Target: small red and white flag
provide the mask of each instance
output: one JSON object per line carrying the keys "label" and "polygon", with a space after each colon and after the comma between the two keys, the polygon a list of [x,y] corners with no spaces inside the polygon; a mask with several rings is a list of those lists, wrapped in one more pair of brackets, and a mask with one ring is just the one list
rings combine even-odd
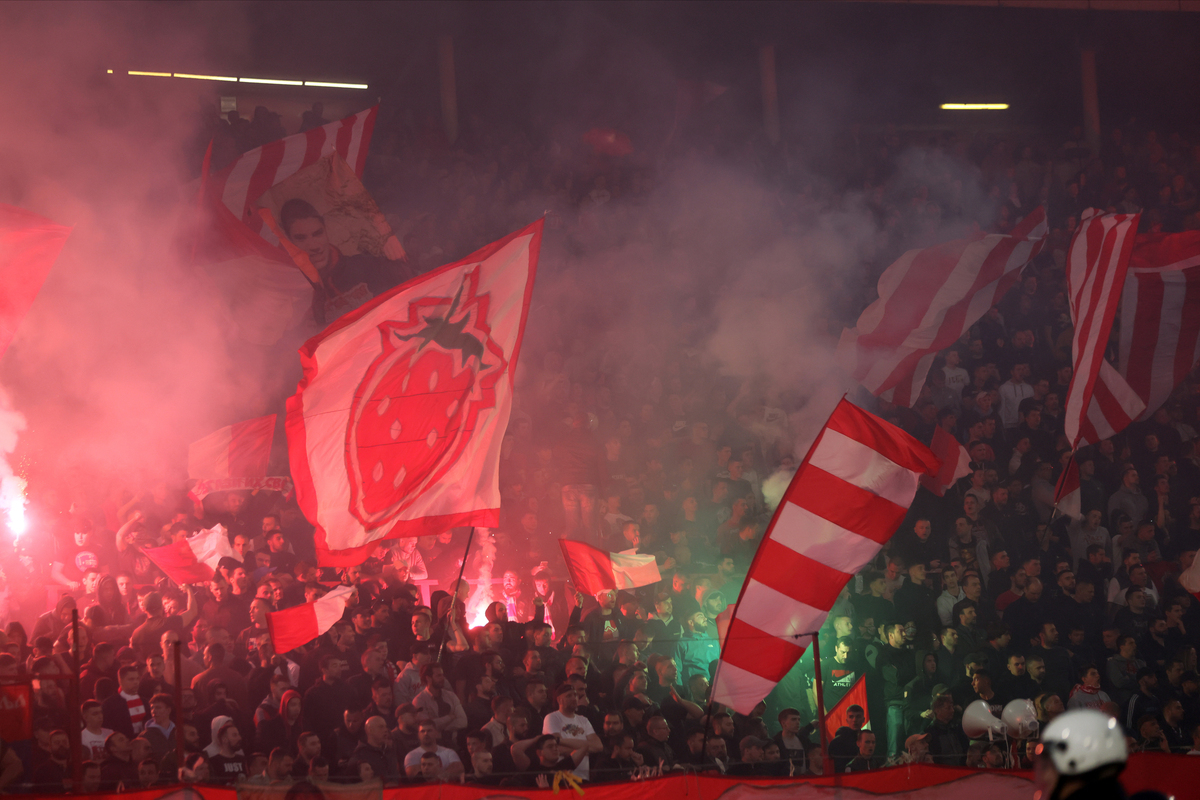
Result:
{"label": "small red and white flag", "polygon": [[277,416],[272,414],[224,427],[190,444],[188,451],[188,472],[191,479],[253,478],[266,477]]}
{"label": "small red and white flag", "polygon": [[162,547],[144,549],[143,553],[172,580],[179,585],[209,582],[212,578],[222,557],[236,558],[225,528],[219,524],[210,529],[203,530],[193,537]]}
{"label": "small red and white flag", "polygon": [[59,255],[72,229],[55,223],[36,214],[17,207],[0,204],[0,275],[4,288],[0,295],[0,355],[4,354],[33,303],[49,272]]}
{"label": "small red and white flag", "polygon": [[917,490],[920,474],[937,475],[942,465],[936,456],[913,436],[842,399],[830,417],[791,482],[759,546],[731,618],[712,687],[712,699],[747,715],[798,661],[850,578],[876,556],[903,520]]}
{"label": "small red and white flag", "polygon": [[1188,569],[1182,572],[1179,578],[1180,585],[1200,601],[1200,557],[1196,557]]}
{"label": "small red and white flag", "polygon": [[1146,405],[1138,419],[1146,420],[1166,403],[1170,395],[1200,360],[1200,231],[1144,235],[1135,238],[1121,297],[1117,370],[1123,380],[1110,389],[1108,369],[1099,374],[1088,417],[1098,438],[1106,438],[1120,432],[1131,415],[1119,413],[1113,420],[1106,416],[1100,398],[1117,393],[1127,387]]}
{"label": "small red and white flag", "polygon": [[560,544],[568,571],[575,586],[581,592],[591,595],[607,590],[622,590],[651,585],[660,581],[661,576],[654,556],[649,554],[619,553],[608,552],[579,541],[560,539]]}
{"label": "small red and white flag", "polygon": [[1084,212],[1068,253],[1066,274],[1069,306],[1074,328],[1072,347],[1073,373],[1064,404],[1064,427],[1067,438],[1074,449],[1085,443],[1095,443],[1115,430],[1121,430],[1145,410],[1145,404],[1104,357],[1115,315],[1125,281],[1140,214],[1102,214],[1094,208]]}
{"label": "small red and white flag", "polygon": [[931,443],[930,449],[941,462],[941,467],[936,475],[922,474],[919,479],[923,487],[940,497],[961,478],[971,473],[970,458],[969,453],[955,437],[939,425],[935,430]]}
{"label": "small red and white flag", "polygon": [[937,353],[955,342],[1018,281],[1021,269],[1041,252],[1048,230],[1043,210],[1039,207],[1022,219],[1010,235],[980,233],[929,248],[907,252],[885,270],[878,282],[878,299],[862,312],[854,328],[844,330],[838,348],[839,357],[846,363],[852,376],[874,395],[903,406],[910,406],[918,397]]}
{"label": "small red and white flag", "polygon": [[861,728],[871,730],[869,710],[865,680],[865,676],[860,676],[842,698],[831,708],[826,711],[825,721],[827,736],[829,740],[833,739],[838,729],[844,726],[849,726],[848,710],[853,704],[861,707],[865,722]]}
{"label": "small red and white flag", "polygon": [[285,654],[310,642],[330,629],[343,615],[350,595],[355,591],[355,587],[342,585],[334,588],[318,600],[267,614],[267,625],[276,653]]}
{"label": "small red and white flag", "polygon": [[1073,453],[1067,464],[1056,485],[1055,507],[1061,514],[1072,519],[1081,518],[1081,482],[1078,466]]}
{"label": "small red and white flag", "polygon": [[501,444],[512,406],[512,382],[530,302],[543,225],[540,220],[463,259],[408,282],[347,313],[300,349],[304,376],[287,405],[289,456],[300,507],[314,528],[318,563],[324,566],[360,565],[381,540],[438,533],[457,526],[498,527],[500,500],[498,473]]}

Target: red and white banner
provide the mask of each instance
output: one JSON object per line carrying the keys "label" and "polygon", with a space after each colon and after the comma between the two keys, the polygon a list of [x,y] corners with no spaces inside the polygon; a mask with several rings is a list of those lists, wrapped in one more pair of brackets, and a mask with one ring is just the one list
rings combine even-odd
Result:
{"label": "red and white banner", "polygon": [[211,580],[222,557],[237,558],[232,548],[226,529],[219,524],[210,529],[204,530],[192,537],[163,547],[143,549],[143,553],[172,580],[180,586],[195,583],[204,583]]}
{"label": "red and white banner", "polygon": [[869,710],[865,680],[865,676],[860,676],[853,685],[832,708],[828,709],[825,716],[825,724],[828,739],[832,739],[840,727],[849,726],[847,713],[851,705],[858,705],[862,710],[864,720],[863,729],[871,729]]}
{"label": "red and white banner", "polygon": [[936,475],[921,474],[919,483],[940,498],[959,479],[971,473],[970,457],[965,447],[951,434],[939,425],[935,429],[930,448],[933,453],[941,462],[941,467]]}
{"label": "red and white banner", "polygon": [[0,357],[4,354],[33,303],[52,266],[58,257],[72,229],[55,223],[41,216],[17,207],[0,204],[0,280],[4,288],[0,295]]}
{"label": "red and white banner", "polygon": [[920,474],[936,475],[942,465],[935,455],[911,435],[842,399],[833,412],[789,486],[760,544],[731,618],[710,697],[747,715],[797,662],[849,579],[875,557],[902,521],[917,489]]}
{"label": "red and white banner", "polygon": [[188,452],[188,473],[190,479],[257,478],[266,476],[277,416],[272,414],[224,427],[190,444]]}
{"label": "red and white banner", "polygon": [[300,349],[304,375],[286,410],[289,454],[299,505],[314,527],[318,562],[326,567],[360,564],[381,540],[438,533],[455,526],[498,526],[500,501],[498,471],[501,442],[511,411],[513,378],[530,301],[543,227],[541,220],[463,259],[405,283],[343,316]]}
{"label": "red and white banner", "polygon": [[1018,281],[1021,269],[1041,251],[1048,230],[1043,210],[1039,207],[1021,220],[1010,235],[980,233],[929,248],[907,252],[883,272],[878,283],[879,298],[861,313],[855,328],[843,331],[838,351],[853,377],[873,394],[902,406],[910,406],[917,399],[936,354],[955,342]]}
{"label": "red and white banner", "polygon": [[600,591],[630,589],[654,584],[662,579],[654,556],[648,554],[618,553],[608,552],[578,541],[559,539],[566,565],[576,589],[586,594],[594,595]]}
{"label": "red and white banner", "polygon": [[1064,404],[1064,424],[1066,436],[1074,449],[1082,443],[1093,443],[1125,427],[1144,410],[1145,405],[1104,357],[1117,306],[1120,301],[1140,214],[1103,214],[1092,208],[1084,212],[1068,253],[1066,274],[1069,306],[1074,327],[1073,342],[1073,374]]}
{"label": "red and white banner", "polygon": [[[1027,800],[1034,795],[1033,773],[1029,770],[988,769],[918,763],[835,775],[781,777],[725,776],[712,769],[699,772],[671,772],[657,778],[588,784],[586,794],[592,800],[639,800],[649,794],[657,800],[694,800],[699,797],[715,800],[877,800],[885,796],[910,800],[960,800],[965,797],[992,800]],[[467,783],[431,783],[381,786],[377,783],[323,784],[319,791],[332,800],[557,800],[563,795],[547,789]],[[1127,795],[1148,790],[1181,798],[1191,796],[1195,783],[1195,759],[1172,754],[1132,752],[1119,779]],[[256,785],[242,781],[236,789],[212,784],[202,786],[204,800],[283,800],[293,785]],[[94,800],[177,800],[189,794],[197,795],[196,787],[176,784],[144,789],[133,788],[124,793],[79,793]]]}
{"label": "red and white banner", "polygon": [[[336,152],[361,178],[379,106],[374,106],[347,118],[266,144],[248,151],[207,181],[207,195],[217,199],[230,213],[270,246],[278,245],[278,240],[254,211],[255,204],[268,190],[301,170],[313,165],[322,158]],[[239,255],[247,255],[263,251],[244,242]],[[282,260],[290,260],[280,249],[277,257]]]}
{"label": "red and white banner", "polygon": [[[1127,386],[1146,406],[1138,418],[1146,419],[1165,404],[1172,392],[1200,360],[1200,232],[1189,231],[1184,233],[1143,235],[1135,239],[1121,296],[1118,357],[1118,371],[1125,382],[1116,384],[1116,392]],[[1097,386],[1088,415],[1099,439],[1120,433],[1130,415],[1118,415],[1114,420],[1106,417],[1097,397],[1115,393],[1108,387],[1107,369],[1097,379]]]}
{"label": "red and white banner", "polygon": [[203,500],[208,494],[225,491],[276,491],[284,495],[285,499],[290,497],[293,491],[293,487],[290,477],[275,477],[247,478],[228,478],[197,481],[188,492],[188,496],[194,500]]}
{"label": "red and white banner", "polygon": [[276,653],[285,654],[311,641],[327,631],[343,616],[349,596],[356,588],[349,586],[337,586],[318,600],[267,614],[268,628]]}

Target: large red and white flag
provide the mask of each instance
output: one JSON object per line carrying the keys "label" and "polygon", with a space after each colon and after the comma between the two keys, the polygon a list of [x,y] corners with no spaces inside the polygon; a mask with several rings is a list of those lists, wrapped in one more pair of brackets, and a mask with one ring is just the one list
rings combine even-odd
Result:
{"label": "large red and white flag", "polygon": [[190,538],[162,547],[144,549],[143,553],[171,579],[180,585],[206,582],[211,580],[222,557],[236,557],[229,540],[228,533],[224,527],[218,524],[211,529],[205,530]]}
{"label": "large red and white flag", "polygon": [[351,586],[337,586],[318,600],[267,614],[268,629],[276,653],[285,654],[311,641],[326,632],[343,616],[349,597],[356,589]]}
{"label": "large red and white flag", "polygon": [[907,252],[883,272],[878,283],[879,298],[861,313],[855,328],[844,330],[838,349],[853,377],[873,394],[900,405],[909,406],[917,399],[936,354],[955,342],[1018,281],[1021,269],[1041,252],[1048,230],[1043,210],[1039,207],[1022,219],[1010,235],[980,233],[929,248]]}
{"label": "large red and white flag", "polygon": [[1115,315],[1125,280],[1140,214],[1104,214],[1092,208],[1084,212],[1068,253],[1066,274],[1069,306],[1074,328],[1072,347],[1073,374],[1064,404],[1064,429],[1069,442],[1076,448],[1083,443],[1094,443],[1105,437],[1103,431],[1122,430],[1145,409],[1145,404],[1104,357]]}
{"label": "large red and white flag", "polygon": [[7,350],[71,232],[71,228],[59,225],[36,214],[17,207],[0,204],[0,279],[4,287],[0,294],[0,357]]}
{"label": "large red and white flag", "polygon": [[959,479],[971,473],[970,457],[965,447],[951,434],[939,425],[935,429],[930,448],[933,453],[941,462],[941,466],[936,475],[921,474],[919,483],[940,498]]}
{"label": "large red and white flag", "polygon": [[621,553],[608,552],[579,541],[560,539],[560,544],[566,565],[576,589],[590,595],[607,590],[622,590],[651,585],[660,581],[661,577],[654,555],[645,554]]}
{"label": "large red and white flag", "polygon": [[1123,380],[1110,389],[1107,368],[1097,377],[1097,386],[1088,415],[1098,439],[1106,438],[1120,432],[1129,421],[1131,414],[1118,414],[1111,418],[1098,398],[1120,392],[1127,386],[1146,406],[1137,418],[1146,419],[1165,404],[1172,392],[1200,360],[1200,232],[1188,231],[1183,233],[1142,235],[1135,239],[1121,296],[1117,370]]}
{"label": "large red and white flag", "polygon": [[842,400],[833,412],[789,486],[758,548],[730,621],[710,696],[746,715],[761,701],[794,665],[820,627],[847,581],[875,557],[903,520],[916,491],[921,474],[936,475],[942,464],[928,448],[900,429]]}
{"label": "large red and white flag", "polygon": [[[286,253],[278,248],[279,240],[255,211],[256,203],[269,189],[336,152],[361,178],[379,106],[375,106],[344,119],[272,142],[246,152],[215,175],[205,178],[205,194],[229,212],[232,217],[221,214],[217,222],[233,252],[230,256],[266,255],[291,263]],[[230,217],[250,229],[240,232],[229,224]]]}
{"label": "large red and white flag", "polygon": [[313,525],[319,564],[344,567],[361,563],[381,540],[438,533],[454,526],[498,526],[500,502],[498,471],[501,442],[511,411],[513,378],[530,301],[543,226],[540,220],[463,259],[401,285],[345,315],[300,349],[304,376],[287,407],[289,455],[300,507]]}

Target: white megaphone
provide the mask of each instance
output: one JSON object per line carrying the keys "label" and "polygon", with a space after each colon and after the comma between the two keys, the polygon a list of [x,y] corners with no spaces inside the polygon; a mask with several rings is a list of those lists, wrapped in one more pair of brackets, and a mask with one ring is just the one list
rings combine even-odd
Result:
{"label": "white megaphone", "polygon": [[1004,737],[1007,733],[1007,725],[992,714],[988,703],[983,700],[976,700],[967,706],[963,713],[962,722],[963,730],[970,739],[980,739],[986,735],[989,741],[994,741],[996,736]]}
{"label": "white megaphone", "polygon": [[1005,706],[1001,715],[1001,719],[1008,729],[1010,735],[1018,739],[1030,739],[1038,737],[1039,723],[1036,716],[1036,710],[1033,703],[1027,699],[1014,699]]}

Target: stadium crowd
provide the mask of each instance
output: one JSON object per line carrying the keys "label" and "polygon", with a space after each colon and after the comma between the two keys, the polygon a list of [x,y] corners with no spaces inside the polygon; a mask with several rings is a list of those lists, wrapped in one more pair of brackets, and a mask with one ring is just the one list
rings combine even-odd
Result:
{"label": "stadium crowd", "polygon": [[[1012,698],[1032,699],[1043,724],[1068,708],[1099,708],[1117,719],[1136,750],[1200,754],[1199,608],[1176,579],[1200,547],[1200,462],[1195,375],[1148,421],[1076,455],[1082,478],[1080,517],[1054,513],[1054,484],[1066,461],[1062,403],[1070,377],[1071,324],[1064,295],[1063,262],[1078,213],[1090,205],[1144,213],[1143,230],[1196,229],[1200,150],[1176,135],[1111,130],[1098,154],[1072,136],[1056,148],[1003,137],[848,130],[821,164],[806,163],[760,141],[701,140],[652,166],[474,123],[452,147],[431,124],[378,128],[365,181],[390,216],[415,220],[401,235],[411,266],[419,272],[453,260],[551,210],[544,263],[639,240],[669,245],[669,234],[630,222],[672,170],[697,157],[725,159],[771,186],[757,209],[783,233],[810,214],[858,199],[878,223],[875,245],[845,282],[840,322],[852,324],[883,268],[902,252],[970,227],[1003,232],[1039,203],[1050,211],[1051,241],[1014,289],[936,363],[915,408],[871,407],[927,443],[941,426],[968,448],[974,470],[941,498],[924,491],[875,564],[852,579],[820,634],[824,701],[830,709],[863,677],[867,703],[852,706],[821,758],[811,650],[775,693],[748,716],[709,706],[708,691],[719,649],[715,619],[736,597],[771,513],[763,482],[796,467],[794,416],[805,395],[772,379],[733,380],[689,338],[697,326],[679,325],[676,338],[596,351],[576,320],[604,316],[605,300],[583,297],[528,344],[500,468],[502,526],[478,533],[468,554],[468,530],[386,543],[361,565],[335,571],[314,566],[311,531],[294,502],[271,492],[214,494],[195,504],[180,481],[129,485],[112,476],[31,484],[31,532],[4,566],[11,620],[0,640],[0,677],[32,675],[31,737],[0,745],[0,790],[119,790],[171,783],[436,782],[545,786],[564,770],[586,781],[622,780],[681,769],[764,776],[863,770],[902,762],[1029,767],[1031,750],[966,738],[961,710],[981,698],[997,713]],[[655,555],[664,579],[654,587],[584,598],[571,587],[557,548],[560,535]],[[227,528],[235,552],[207,585],[174,586],[141,552],[219,524]],[[357,587],[343,618],[309,646],[275,653],[265,615],[320,597],[337,583]],[[425,184],[420,213],[388,187]],[[73,785],[72,727],[81,727],[81,785]],[[79,672],[79,707],[68,704],[69,684],[46,678]],[[255,146],[251,128],[230,119],[237,148]],[[700,316],[712,305],[702,300],[679,313]]]}

